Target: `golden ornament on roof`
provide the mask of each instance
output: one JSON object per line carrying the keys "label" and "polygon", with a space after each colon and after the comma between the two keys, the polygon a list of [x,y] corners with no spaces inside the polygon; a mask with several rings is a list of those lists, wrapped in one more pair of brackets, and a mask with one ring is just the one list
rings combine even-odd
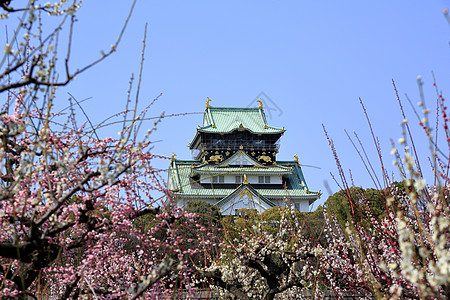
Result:
{"label": "golden ornament on roof", "polygon": [[248,184],[248,181],[247,176],[245,173],[243,176],[243,184]]}
{"label": "golden ornament on roof", "polygon": [[258,108],[263,108],[263,105],[260,97],[257,101],[259,104]]}
{"label": "golden ornament on roof", "polygon": [[297,161],[297,164],[299,160],[297,154],[293,154],[295,155],[293,156],[296,163]]}
{"label": "golden ornament on roof", "polygon": [[209,107],[211,107],[209,103],[210,101],[211,103],[211,100],[208,96],[207,98],[206,105],[205,109]]}

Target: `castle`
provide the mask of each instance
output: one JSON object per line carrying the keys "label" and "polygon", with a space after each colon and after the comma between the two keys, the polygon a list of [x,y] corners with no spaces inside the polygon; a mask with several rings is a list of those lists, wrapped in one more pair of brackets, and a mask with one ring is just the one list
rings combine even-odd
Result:
{"label": "castle", "polygon": [[300,211],[308,211],[311,204],[320,197],[320,192],[311,192],[308,188],[296,154],[293,161],[280,161],[276,159],[279,148],[279,140],[286,130],[268,125],[262,103],[256,108],[212,107],[208,98],[203,118],[203,125],[198,127],[195,136],[188,145],[194,159],[190,160],[178,160],[173,155],[170,162],[168,183],[169,191],[179,207],[184,207],[189,201],[202,200],[217,206],[223,215],[235,215],[240,208],[255,209],[260,212],[275,206],[293,206]]}

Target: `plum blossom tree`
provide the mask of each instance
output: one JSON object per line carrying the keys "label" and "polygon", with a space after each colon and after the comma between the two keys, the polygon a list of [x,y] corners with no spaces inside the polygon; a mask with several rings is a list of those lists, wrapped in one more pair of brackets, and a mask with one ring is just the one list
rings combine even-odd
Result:
{"label": "plum blossom tree", "polygon": [[[69,99],[69,113],[54,110],[58,87],[69,84],[75,77],[104,60],[116,50],[134,6],[133,1],[128,18],[116,42],[109,51],[91,63],[71,71],[70,57],[72,32],[81,1],[60,1],[54,4],[31,0],[23,7],[15,7],[15,1],[2,1],[0,6],[6,11],[1,18],[8,18],[10,14],[20,14],[20,19],[11,39],[4,47],[5,52],[0,62],[0,94],[5,101],[1,108],[0,127],[0,298],[43,298],[60,299],[90,297],[99,298],[153,298],[159,295],[170,296],[174,281],[189,291],[190,281],[185,264],[186,258],[197,250],[180,246],[184,238],[175,221],[182,219],[184,226],[194,223],[195,214],[183,212],[168,205],[160,207],[161,202],[153,198],[153,191],[166,192],[164,179],[152,165],[153,159],[166,157],[152,154],[149,136],[156,127],[149,130],[145,136],[138,138],[139,130],[148,108],[141,112],[129,107],[129,98],[124,112],[118,115],[123,116],[122,127],[118,138],[100,138],[92,126],[78,125],[74,112],[75,99]],[[139,220],[150,214],[154,221],[152,227],[139,226]],[[48,24],[57,24],[52,30],[45,26],[48,17],[54,19]],[[64,46],[62,42],[63,28],[68,28]]]}
{"label": "plum blossom tree", "polygon": [[283,209],[278,208],[281,218],[276,231],[268,231],[265,223],[259,218],[250,212],[250,216],[247,220],[229,220],[223,233],[223,239],[220,254],[213,258],[208,266],[196,269],[199,275],[199,281],[207,283],[216,288],[223,297],[231,296],[240,299],[272,299],[276,297],[287,298],[292,297],[297,298],[303,293],[308,296],[308,291],[313,291],[322,294],[318,287],[320,272],[317,268],[317,260],[319,256],[314,243],[305,236],[304,224],[294,209],[287,208]]}
{"label": "plum blossom tree", "polygon": [[[332,139],[327,136],[330,145],[336,159],[342,192],[350,212],[345,226],[340,226],[332,211],[326,211],[328,251],[324,252],[321,265],[332,289],[340,296],[344,290],[369,297],[374,296],[379,299],[448,299],[450,295],[450,215],[448,203],[449,187],[449,140],[447,109],[443,95],[434,81],[436,96],[436,125],[433,132],[430,128],[430,110],[426,108],[421,77],[418,82],[421,98],[419,105],[422,109],[423,116],[418,122],[424,131],[430,146],[430,157],[431,175],[427,180],[431,184],[425,184],[425,172],[419,160],[420,155],[424,155],[415,144],[418,137],[413,135],[395,86],[394,87],[403,118],[403,135],[399,140],[399,148],[392,142],[393,147],[391,152],[395,157],[393,164],[397,167],[402,180],[402,187],[388,175],[376,137],[372,133],[382,169],[382,177],[387,186],[377,191],[385,208],[384,214],[377,214],[368,208],[369,197],[363,193],[356,194],[352,192],[354,187],[349,186],[341,165]],[[371,177],[376,179],[376,174],[368,169]],[[438,136],[442,128],[444,137]],[[359,153],[366,150],[356,148]]]}

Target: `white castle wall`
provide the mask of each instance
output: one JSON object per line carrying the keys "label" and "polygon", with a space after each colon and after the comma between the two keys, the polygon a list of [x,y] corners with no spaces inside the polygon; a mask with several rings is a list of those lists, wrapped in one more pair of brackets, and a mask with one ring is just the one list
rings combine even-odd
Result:
{"label": "white castle wall", "polygon": [[[236,184],[236,177],[237,175],[228,174],[224,174],[224,183],[227,184]],[[259,184],[259,181],[258,176],[260,175],[247,175],[247,179],[250,184]],[[212,182],[212,177],[209,175],[201,175],[200,179],[200,183],[203,183],[208,184]],[[282,181],[281,176],[270,176],[270,184],[282,184]]]}

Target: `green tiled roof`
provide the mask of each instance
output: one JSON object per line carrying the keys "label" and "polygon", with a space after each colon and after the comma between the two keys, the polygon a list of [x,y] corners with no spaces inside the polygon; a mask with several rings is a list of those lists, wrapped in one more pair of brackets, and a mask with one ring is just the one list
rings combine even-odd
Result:
{"label": "green tiled roof", "polygon": [[282,128],[273,127],[268,125],[263,108],[244,108],[222,107],[207,107],[203,119],[203,126],[198,129],[198,131],[212,133],[228,133],[240,128],[249,130],[253,133],[262,134],[269,134],[282,133],[286,130]]}
{"label": "green tiled roof", "polygon": [[[232,193],[237,188],[205,188],[200,184],[191,178],[191,174],[195,166],[200,166],[202,162],[195,160],[173,160],[169,168],[169,177],[172,183],[172,187],[171,188],[176,197],[195,198],[201,199],[204,198],[214,198],[218,201]],[[295,161],[284,161],[282,162],[277,162],[278,166],[287,167],[292,167],[292,173],[286,178],[291,188],[279,189],[266,188],[257,190],[260,194],[272,201],[285,199],[306,199],[310,200],[310,204],[321,196],[319,192],[310,192],[307,187],[301,169]]]}
{"label": "green tiled roof", "polygon": [[259,175],[257,174],[266,175],[272,174],[275,175],[288,175],[293,172],[292,167],[288,167],[275,165],[271,166],[264,167],[252,166],[240,167],[224,166],[222,167],[214,165],[203,165],[201,166],[192,168],[192,171],[196,174],[232,174],[241,175],[245,174],[250,175]]}

